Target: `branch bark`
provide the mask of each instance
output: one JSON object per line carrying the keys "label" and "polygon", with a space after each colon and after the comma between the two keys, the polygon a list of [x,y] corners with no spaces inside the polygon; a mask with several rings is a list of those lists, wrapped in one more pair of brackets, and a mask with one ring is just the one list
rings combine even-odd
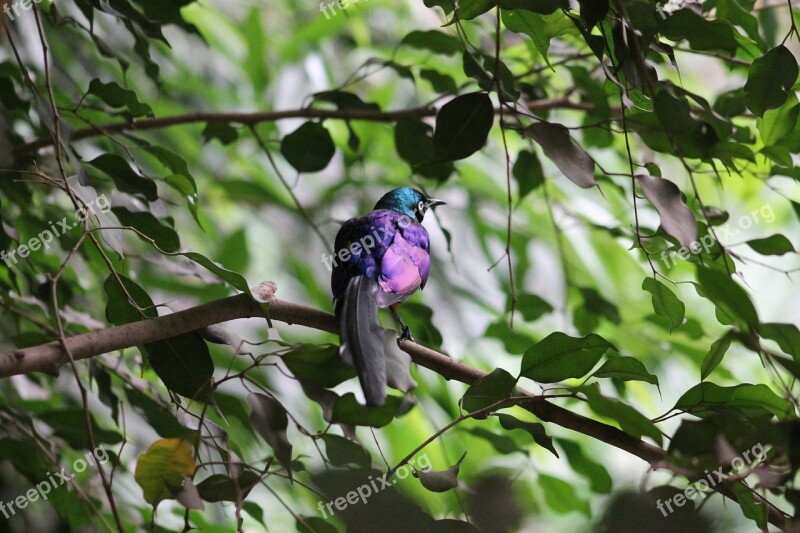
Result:
{"label": "branch bark", "polygon": [[[223,322],[241,318],[260,317],[332,333],[338,333],[338,324],[332,314],[310,307],[282,300],[274,296],[275,283],[263,282],[253,290],[260,300],[270,304],[266,313],[260,303],[247,294],[239,294],[159,317],[66,338],[64,344],[70,351],[75,361],[89,358],[109,352],[165,339]],[[625,451],[647,462],[654,468],[669,467],[665,450],[634,437],[617,428],[573,412],[547,401],[537,401],[521,406],[540,419],[583,434]],[[70,362],[59,341],[46,344],[0,353],[0,378],[36,372],[57,374],[59,367]],[[447,379],[470,384],[485,376],[485,372],[411,341],[406,340],[400,343],[401,349],[410,355],[414,362],[439,374]],[[786,526],[785,516],[776,508],[755,494],[756,501],[767,506],[769,522],[783,530]],[[738,503],[736,496],[727,485],[718,484],[713,489]],[[703,474],[682,470],[682,475],[694,480],[701,479]]]}
{"label": "branch bark", "polygon": [[[290,110],[245,113],[241,112],[197,112],[173,116],[117,122],[99,125],[75,130],[69,138],[69,142],[127,131],[140,131],[165,128],[170,126],[197,123],[235,123],[247,126],[261,123],[293,118],[312,118],[380,122],[392,122],[409,118],[421,118],[435,116],[438,111],[432,107],[423,106],[404,110],[386,111],[376,111],[357,109],[334,110],[330,109],[319,109],[310,107]],[[534,100],[527,105],[529,111],[542,111],[556,108],[590,110],[595,107],[590,103],[574,102],[566,98]],[[47,135],[13,148],[13,154],[17,157],[33,154],[40,149],[53,145],[52,136]]]}

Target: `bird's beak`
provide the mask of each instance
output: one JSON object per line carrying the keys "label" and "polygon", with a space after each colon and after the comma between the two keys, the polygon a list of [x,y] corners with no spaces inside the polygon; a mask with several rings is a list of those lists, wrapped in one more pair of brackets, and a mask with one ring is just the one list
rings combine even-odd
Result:
{"label": "bird's beak", "polygon": [[446,205],[446,202],[441,200],[435,199],[428,199],[427,203],[430,208],[437,207],[435,206],[442,205]]}

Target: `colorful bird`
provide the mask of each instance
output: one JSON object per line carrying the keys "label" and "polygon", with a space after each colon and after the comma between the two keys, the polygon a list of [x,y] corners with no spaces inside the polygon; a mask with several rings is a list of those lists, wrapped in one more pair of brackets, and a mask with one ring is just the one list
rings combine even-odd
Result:
{"label": "colorful bird", "polygon": [[383,405],[386,395],[386,364],[383,329],[378,321],[377,308],[389,307],[402,329],[402,338],[410,338],[410,332],[397,313],[397,305],[425,286],[430,268],[429,235],[421,223],[427,210],[446,202],[429,198],[418,190],[408,187],[401,187],[388,192],[377,203],[372,211],[363,216],[350,219],[343,224],[336,236],[331,284],[340,333],[340,356],[345,363],[356,366],[367,405]]}

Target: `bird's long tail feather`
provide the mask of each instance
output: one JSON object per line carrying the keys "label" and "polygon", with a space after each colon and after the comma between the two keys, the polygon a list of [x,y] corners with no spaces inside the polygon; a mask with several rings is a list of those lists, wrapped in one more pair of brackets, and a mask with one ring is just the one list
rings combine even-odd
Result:
{"label": "bird's long tail feather", "polygon": [[386,395],[386,360],[384,350],[383,329],[378,320],[378,307],[375,297],[378,287],[377,282],[362,275],[351,278],[341,298],[337,301],[336,310],[340,332],[340,356],[345,363],[355,365],[367,405],[383,405]]}

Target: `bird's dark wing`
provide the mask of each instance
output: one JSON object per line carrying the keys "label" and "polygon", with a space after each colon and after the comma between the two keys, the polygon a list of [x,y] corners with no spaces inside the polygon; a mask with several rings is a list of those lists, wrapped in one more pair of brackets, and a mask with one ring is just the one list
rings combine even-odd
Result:
{"label": "bird's dark wing", "polygon": [[332,259],[333,266],[331,280],[331,287],[334,300],[338,300],[344,292],[348,281],[351,277],[364,273],[366,264],[358,258],[351,258],[345,262],[340,259],[338,255],[340,250],[349,249],[352,242],[357,242],[362,238],[366,228],[366,222],[363,217],[358,217],[347,220],[342,226],[337,234],[335,241]]}

